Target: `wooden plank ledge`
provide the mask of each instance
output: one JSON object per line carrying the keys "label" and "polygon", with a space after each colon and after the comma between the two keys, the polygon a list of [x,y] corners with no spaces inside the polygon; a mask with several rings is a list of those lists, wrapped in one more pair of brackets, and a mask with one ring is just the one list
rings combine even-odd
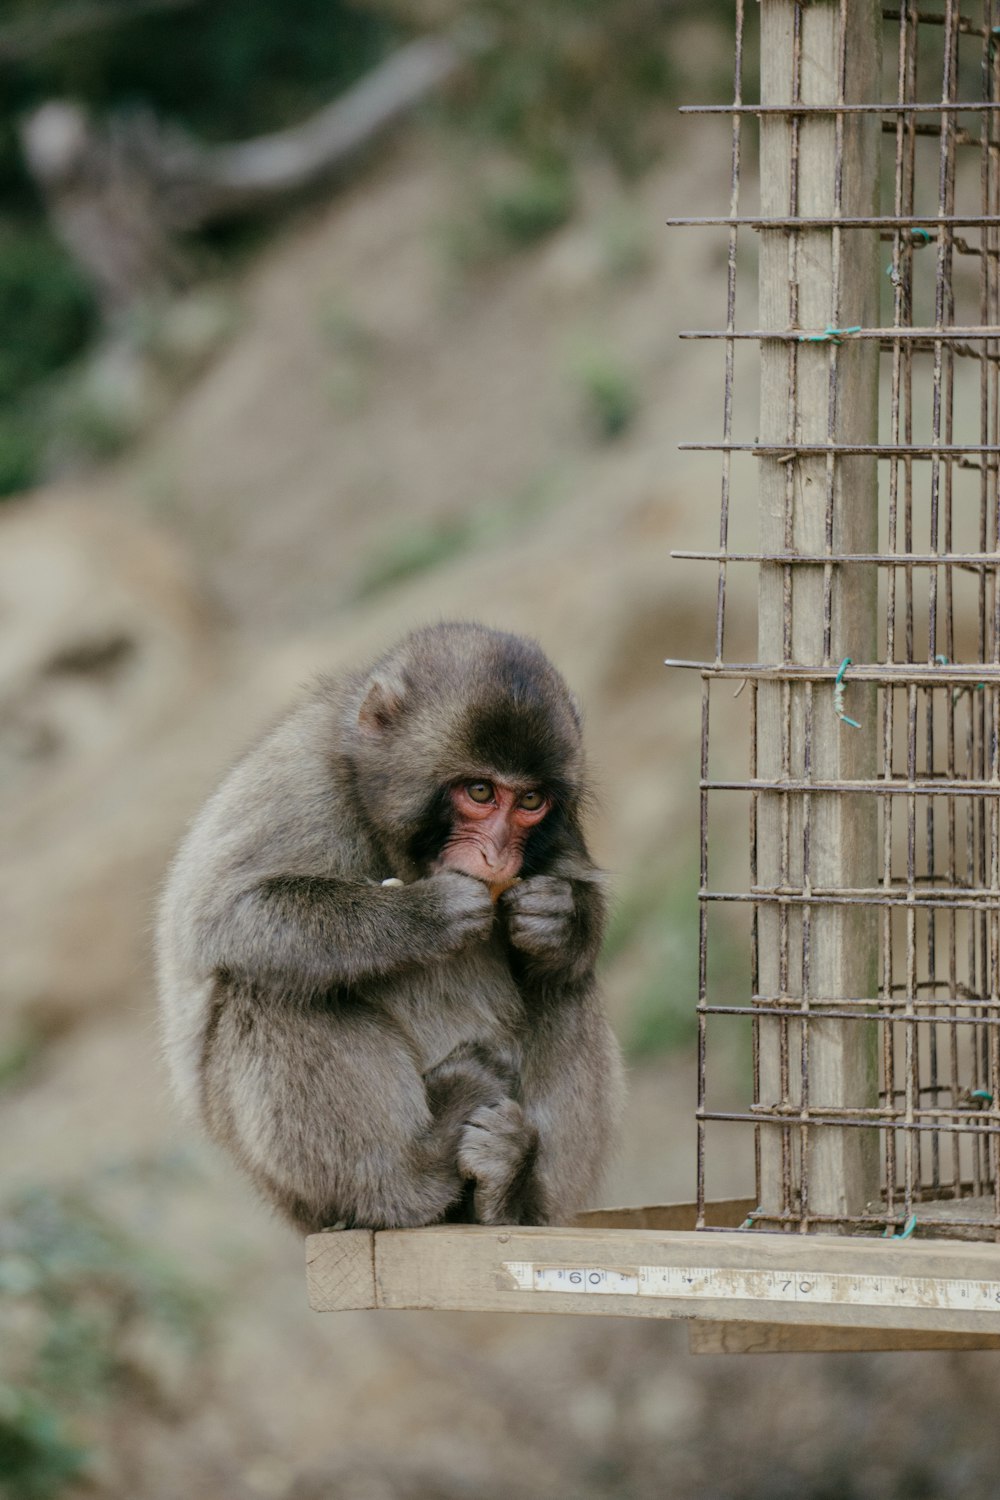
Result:
{"label": "wooden plank ledge", "polygon": [[631,1227],[627,1219],[675,1221],[688,1206],[666,1205],[659,1209],[600,1211],[567,1228],[494,1227],[453,1225],[411,1230],[334,1231],[308,1237],[307,1248],[310,1303],[317,1312],[360,1308],[543,1312],[704,1320],[750,1330],[726,1335],[733,1352],[743,1343],[762,1346],[764,1327],[803,1330],[797,1344],[770,1333],[771,1347],[843,1347],[838,1336],[816,1331],[830,1329],[973,1336],[990,1348],[1000,1336],[1000,1248],[993,1245],[779,1234],[745,1230],[696,1232],[686,1229]]}
{"label": "wooden plank ledge", "polygon": [[990,1350],[1000,1348],[1000,1335],[843,1327],[820,1327],[759,1323],[722,1323],[697,1320],[688,1324],[689,1349],[692,1354],[727,1354],[865,1352],[965,1350]]}

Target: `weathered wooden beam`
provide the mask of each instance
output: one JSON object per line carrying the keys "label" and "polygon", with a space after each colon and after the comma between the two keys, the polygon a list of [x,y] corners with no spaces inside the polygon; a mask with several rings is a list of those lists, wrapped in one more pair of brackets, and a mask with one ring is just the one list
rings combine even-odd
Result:
{"label": "weathered wooden beam", "polygon": [[[878,345],[872,341],[840,344],[821,331],[877,321],[879,283],[878,230],[840,232],[835,219],[877,212],[879,123],[875,116],[822,114],[812,117],[769,115],[761,120],[761,213],[830,221],[830,227],[761,231],[759,272],[760,328],[804,331],[804,340],[764,341],[761,350],[760,441],[773,449],[759,459],[760,552],[767,554],[873,553],[879,543],[876,459],[781,452],[779,444],[874,443],[878,427]],[[761,15],[761,101],[765,105],[863,103],[880,97],[881,18],[875,0],[851,0],[846,8],[847,46],[841,36],[841,6],[827,3],[801,7],[792,0],[762,0]],[[812,665],[876,660],[877,582],[875,566],[794,569],[764,561],[759,582],[759,661]],[[877,817],[872,796],[761,792],[757,804],[757,882],[762,888],[869,888],[877,879]],[[860,907],[790,908],[763,900],[758,910],[758,994],[820,1000],[872,996],[877,982],[878,935],[874,912]],[[852,713],[864,727],[845,726],[834,714],[832,690],[779,681],[760,683],[757,702],[756,776],[769,781],[874,778],[876,768],[875,688],[857,685],[851,692]],[[811,1108],[872,1106],[876,1101],[874,1029],[862,1019],[808,1021],[808,1030],[761,1009],[759,1104]],[[760,1202],[765,1211],[855,1216],[878,1194],[875,1132],[826,1126],[808,1133],[780,1124],[762,1122]]]}
{"label": "weathered wooden beam", "polygon": [[442,1226],[406,1231],[337,1231],[309,1237],[307,1244],[310,1302],[317,1312],[361,1308],[544,1312],[707,1320],[726,1324],[887,1331],[1000,1338],[1000,1251],[993,1245],[788,1235],[734,1229],[715,1232],[666,1231],[603,1226],[560,1228]]}
{"label": "weathered wooden beam", "polygon": [[689,1349],[692,1354],[876,1352],[963,1350],[991,1350],[1000,1348],[1000,1334],[960,1333],[838,1327],[812,1327],[777,1324],[692,1321],[689,1325]]}
{"label": "weathered wooden beam", "polygon": [[[661,1230],[694,1230],[697,1223],[697,1205],[693,1203],[674,1203],[670,1204],[589,1210],[578,1215],[571,1227],[588,1229],[598,1228]],[[755,1211],[755,1199],[715,1200],[711,1205],[712,1224],[720,1228],[737,1228]]]}

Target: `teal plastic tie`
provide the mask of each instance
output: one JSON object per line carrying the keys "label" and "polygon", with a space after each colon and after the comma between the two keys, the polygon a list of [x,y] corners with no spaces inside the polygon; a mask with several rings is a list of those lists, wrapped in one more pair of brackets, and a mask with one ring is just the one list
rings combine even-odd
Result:
{"label": "teal plastic tie", "polygon": [[836,675],[834,686],[834,710],[840,720],[848,725],[857,729],[861,728],[860,723],[847,715],[845,709],[844,697],[846,685],[844,679],[846,669],[851,663],[851,658],[845,656]]}
{"label": "teal plastic tie", "polygon": [[[911,246],[915,248],[922,248],[936,241],[936,234],[921,226],[911,227],[909,232],[911,237]],[[894,268],[891,261],[886,267],[886,275],[893,279],[897,284],[901,278],[898,275],[894,276]]]}
{"label": "teal plastic tie", "polygon": [[803,334],[799,336],[799,342],[833,343],[838,345],[842,343],[844,337],[861,332],[861,325],[839,328],[829,325],[822,333],[811,335]]}

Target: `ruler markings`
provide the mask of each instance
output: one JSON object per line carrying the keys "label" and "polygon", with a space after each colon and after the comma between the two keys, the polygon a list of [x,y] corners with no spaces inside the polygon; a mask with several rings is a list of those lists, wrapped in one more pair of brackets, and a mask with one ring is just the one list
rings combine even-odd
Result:
{"label": "ruler markings", "polygon": [[771,1270],[742,1268],[643,1266],[620,1268],[593,1266],[544,1266],[522,1261],[503,1262],[520,1291],[625,1295],[684,1299],[719,1298],[818,1305],[883,1306],[991,1312],[1000,1314],[1000,1280],[975,1280],[958,1278]]}

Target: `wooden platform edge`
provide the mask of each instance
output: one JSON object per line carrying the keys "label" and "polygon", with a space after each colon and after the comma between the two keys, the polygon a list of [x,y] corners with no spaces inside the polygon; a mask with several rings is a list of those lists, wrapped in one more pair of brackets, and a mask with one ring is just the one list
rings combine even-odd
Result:
{"label": "wooden platform edge", "polygon": [[375,1277],[375,1232],[368,1230],[337,1230],[309,1236],[306,1241],[307,1286],[310,1306],[316,1311],[341,1310],[368,1310],[378,1307]]}
{"label": "wooden platform edge", "polygon": [[946,1350],[1000,1350],[1000,1335],[938,1331],[893,1330],[827,1326],[799,1326],[777,1323],[715,1322],[692,1320],[688,1326],[689,1352],[696,1355],[725,1354],[937,1351]]}
{"label": "wooden platform edge", "polygon": [[[375,1274],[376,1236],[388,1231],[354,1230],[331,1230],[306,1237],[307,1287],[310,1307],[317,1311],[374,1310],[390,1304],[380,1302]],[[694,1230],[697,1214],[696,1205],[686,1203],[623,1207],[586,1211],[574,1221],[574,1227],[657,1230]],[[720,1200],[712,1205],[713,1219],[717,1224],[738,1226],[754,1208],[753,1199]],[[392,1231],[412,1236],[434,1232],[425,1230]]]}
{"label": "wooden platform edge", "polygon": [[[400,1231],[333,1231],[307,1239],[309,1298],[314,1310],[399,1309],[556,1313],[683,1319],[693,1324],[692,1348],[703,1353],[1000,1347],[1000,1248],[991,1244],[790,1235],[722,1229],[708,1233],[671,1226],[693,1222],[691,1205],[661,1205],[643,1208],[595,1211],[568,1228],[499,1228],[459,1225]],[[809,1298],[812,1276],[882,1278],[887,1293],[885,1302]],[[979,1287],[977,1305],[966,1309],[954,1297],[944,1306],[931,1291],[915,1305],[892,1300],[894,1278],[913,1285],[926,1278]],[[687,1270],[699,1273],[702,1287],[675,1294]],[[727,1208],[732,1222],[744,1222],[746,1202],[735,1199]],[[594,1291],[578,1290],[578,1274],[594,1269]],[[781,1276],[796,1288],[785,1300],[775,1278]],[[557,1278],[559,1290],[544,1272],[574,1272]],[[760,1275],[763,1291],[757,1295],[752,1278]]]}
{"label": "wooden platform edge", "polygon": [[[671,1231],[675,1230],[692,1231],[697,1227],[697,1205],[693,1203],[671,1203],[673,1204],[620,1207],[584,1211],[574,1220],[572,1227],[585,1228],[645,1229]],[[756,1204],[752,1198],[713,1201],[709,1206],[713,1226],[737,1229],[754,1211]]]}

